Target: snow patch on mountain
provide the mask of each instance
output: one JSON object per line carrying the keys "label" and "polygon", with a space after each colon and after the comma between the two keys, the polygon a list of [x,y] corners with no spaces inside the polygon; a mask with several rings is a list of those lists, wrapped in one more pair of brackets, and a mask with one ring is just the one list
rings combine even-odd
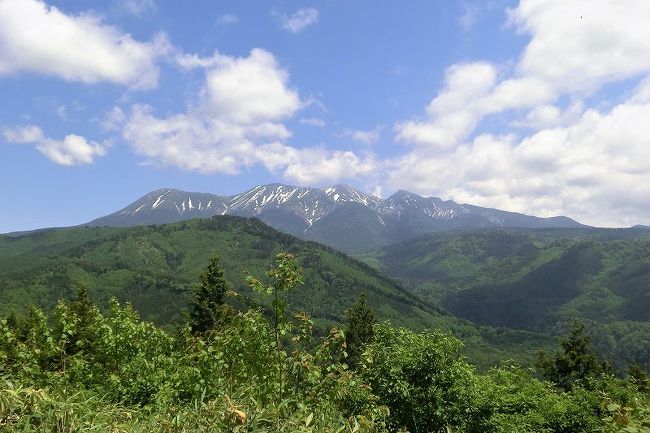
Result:
{"label": "snow patch on mountain", "polygon": [[503,227],[580,226],[576,222],[567,218],[547,220],[500,210],[460,204],[435,197],[424,197],[402,189],[386,199],[362,192],[349,185],[333,185],[322,189],[287,185],[276,183],[257,186],[245,192],[231,196],[221,196],[205,193],[193,193],[170,189],[163,189],[152,192],[120,211],[89,223],[93,225],[115,225],[122,226],[170,222],[199,217],[210,217],[214,215],[234,215],[248,217],[258,217],[272,224],[279,224],[284,218],[283,213],[295,216],[305,225],[298,230],[306,232],[321,220],[340,208],[350,206],[361,206],[371,210],[379,224],[387,228],[407,225],[420,226],[425,231],[434,226],[439,228],[473,225]]}

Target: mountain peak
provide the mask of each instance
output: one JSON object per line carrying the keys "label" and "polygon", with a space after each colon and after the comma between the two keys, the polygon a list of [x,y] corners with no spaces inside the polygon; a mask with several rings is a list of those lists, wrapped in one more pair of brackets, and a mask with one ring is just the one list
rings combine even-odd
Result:
{"label": "mountain peak", "polygon": [[99,218],[87,224],[91,226],[128,226],[169,223],[195,218],[204,218],[216,215],[232,215],[258,218],[269,225],[292,234],[349,250],[366,248],[372,244],[376,246],[411,236],[434,231],[473,227],[519,227],[530,228],[553,227],[580,227],[578,223],[568,218],[538,218],[526,215],[469,205],[462,205],[435,197],[426,198],[407,190],[399,190],[385,200],[344,184],[331,185],[323,189],[275,183],[257,186],[239,194],[228,196],[218,196],[213,194],[188,192],[170,188],[162,188],[151,192],[119,211],[105,217]]}
{"label": "mountain peak", "polygon": [[323,189],[325,195],[336,203],[351,202],[355,202],[366,206],[375,207],[381,202],[381,199],[373,195],[367,194],[349,185],[341,184],[333,185]]}
{"label": "mountain peak", "polygon": [[417,194],[403,189],[399,189],[399,190],[392,194],[388,199],[392,198],[399,199],[413,197],[411,198],[423,199],[423,197]]}

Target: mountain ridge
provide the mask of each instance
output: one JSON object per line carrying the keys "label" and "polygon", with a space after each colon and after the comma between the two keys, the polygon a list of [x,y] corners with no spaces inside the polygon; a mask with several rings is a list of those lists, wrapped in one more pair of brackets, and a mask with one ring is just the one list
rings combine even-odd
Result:
{"label": "mountain ridge", "polygon": [[400,241],[420,234],[452,229],[496,227],[548,228],[553,227],[585,227],[578,222],[568,217],[561,216],[545,218],[467,204],[462,204],[436,197],[426,197],[401,189],[385,199],[366,193],[348,185],[341,184],[318,188],[272,183],[256,186],[239,194],[224,196],[208,193],[188,192],[170,188],[158,189],[147,194],[117,212],[95,219],[83,225],[94,227],[101,226],[124,227],[170,223],[196,218],[203,218],[218,215],[231,215],[256,218],[277,229],[302,238],[323,243],[346,252],[356,252]]}

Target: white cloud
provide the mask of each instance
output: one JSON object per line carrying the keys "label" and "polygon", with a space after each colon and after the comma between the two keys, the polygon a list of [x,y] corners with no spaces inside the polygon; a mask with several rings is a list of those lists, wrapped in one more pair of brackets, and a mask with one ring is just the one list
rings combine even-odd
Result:
{"label": "white cloud", "polygon": [[383,130],[383,125],[379,125],[373,129],[369,130],[349,130],[345,131],[344,135],[354,141],[367,145],[377,142],[381,134],[382,128]]}
{"label": "white cloud", "polygon": [[57,115],[61,120],[66,121],[68,117],[67,110],[67,108],[65,104],[60,104],[55,110],[55,112]]}
{"label": "white cloud", "polygon": [[458,18],[458,22],[463,29],[467,31],[473,27],[482,9],[478,4],[471,3],[467,1],[462,1],[461,5],[463,12]]}
{"label": "white cloud", "polygon": [[440,150],[451,148],[468,135],[481,118],[481,110],[476,101],[483,97],[494,88],[497,71],[492,65],[484,62],[473,63],[453,65],[446,73],[445,84],[441,92],[430,103],[426,108],[427,119],[403,122],[396,124],[397,139],[403,141]]}
{"label": "white cloud", "polygon": [[154,88],[157,83],[159,72],[156,60],[170,48],[164,35],[159,35],[151,42],[138,42],[129,35],[121,32],[117,29],[101,22],[99,18],[86,14],[71,16],[38,0],[0,0],[0,75],[13,74],[20,72],[33,72],[57,76],[70,81],[78,81],[87,83],[110,82],[136,88]]}
{"label": "white cloud", "polygon": [[560,91],[575,90],[592,90],[606,82],[626,78],[650,71],[650,25],[650,2],[643,0],[574,0],[570,2],[562,0],[522,0],[516,8],[509,10],[510,21],[520,33],[529,34],[531,39],[524,52],[517,69],[519,76],[537,76],[550,83]]}
{"label": "white cloud", "polygon": [[323,149],[312,148],[308,149],[291,149],[288,153],[288,164],[284,167],[283,176],[290,181],[302,184],[311,184],[324,181],[331,182],[342,179],[368,176],[376,172],[380,165],[371,154],[360,156],[350,151],[330,151]]}
{"label": "white cloud", "polygon": [[3,135],[6,141],[10,143],[29,144],[35,145],[38,151],[57,164],[68,166],[73,166],[93,163],[96,157],[105,155],[107,151],[107,145],[89,141],[85,138],[81,136],[73,134],[69,134],[62,140],[56,140],[46,137],[40,127],[32,125],[21,127],[3,129]]}
{"label": "white cloud", "polygon": [[273,55],[265,50],[253,49],[248,57],[238,58],[217,54],[209,58],[186,55],[179,56],[178,63],[185,68],[205,68],[205,82],[196,105],[185,112],[161,118],[154,115],[151,106],[134,105],[123,129],[123,135],[137,153],[148,158],[150,163],[174,166],[203,173],[239,173],[251,166],[260,165],[274,172],[280,172],[288,180],[310,183],[322,180],[334,180],[367,174],[375,166],[371,156],[361,156],[345,151],[330,151],[320,148],[295,148],[284,143],[292,134],[283,123],[305,105],[296,90],[289,85],[289,73],[279,65]]}
{"label": "white cloud", "polygon": [[126,120],[126,116],[122,109],[118,106],[114,106],[106,113],[100,123],[103,130],[108,131],[116,131],[120,130],[123,126]]}
{"label": "white cloud", "polygon": [[133,15],[139,17],[146,12],[150,12],[155,10],[156,6],[153,0],[121,0],[121,5],[124,10]]}
{"label": "white cloud", "polygon": [[314,8],[304,8],[298,10],[290,16],[282,16],[282,28],[287,31],[295,34],[300,32],[309,26],[316,23],[319,17],[319,11]]}
{"label": "white cloud", "polygon": [[231,14],[225,14],[220,16],[219,16],[216,21],[217,26],[218,25],[228,25],[235,24],[239,22],[239,18],[237,15]]}
{"label": "white cloud", "polygon": [[485,62],[465,63],[451,66],[447,73],[444,87],[426,109],[427,119],[401,122],[396,125],[397,140],[428,146],[433,150],[449,149],[459,144],[470,135],[485,116],[515,109],[532,108],[530,124],[539,123],[535,116],[549,116],[551,111],[540,112],[539,105],[549,106],[562,95],[571,94],[580,97],[592,93],[608,82],[634,77],[640,77],[650,72],[650,15],[650,2],[643,0],[580,0],[568,3],[563,0],[522,0],[517,7],[508,11],[510,24],[520,32],[531,35],[531,39],[511,76],[497,81],[497,66]]}
{"label": "white cloud", "polygon": [[11,143],[22,143],[20,144],[34,143],[43,140],[44,136],[41,128],[33,125],[26,126],[14,128],[3,128],[3,135],[5,140]]}
{"label": "white cloud", "polygon": [[215,66],[206,72],[206,79],[204,107],[213,115],[226,120],[242,124],[257,124],[269,121],[275,121],[292,116],[302,105],[297,92],[288,86],[288,72],[279,67],[273,55],[263,49],[253,49],[247,58],[235,58],[216,54],[213,60]]}
{"label": "white cloud", "polygon": [[218,61],[220,57],[217,52],[214,57],[201,57],[196,54],[179,53],[174,57],[176,62],[182,69],[186,70],[190,70],[198,68],[209,68],[217,66],[219,62]]}
{"label": "white cloud", "polygon": [[535,130],[567,125],[578,120],[585,109],[582,101],[575,101],[564,109],[552,104],[545,104],[535,107],[526,114],[524,119],[519,119],[513,122],[513,126],[530,128]]}
{"label": "white cloud", "polygon": [[[650,146],[642,119],[650,118],[650,19],[650,2],[643,0],[609,1],[522,0],[517,7],[509,11],[509,23],[531,39],[513,68],[482,62],[457,64],[449,68],[442,89],[426,108],[425,117],[396,123],[396,139],[413,146],[409,152],[388,163],[389,186],[411,188],[423,194],[436,194],[472,203],[544,215],[567,214],[590,224],[619,225],[647,222],[650,164],[644,156]],[[610,109],[596,109],[584,105],[585,99],[598,105],[598,98],[590,98],[607,83],[638,79],[641,83],[634,95]],[[510,126],[530,128],[522,139],[506,132],[501,136],[485,134],[476,136],[477,127],[484,119],[497,114],[506,115]]]}
{"label": "white cloud", "polygon": [[647,197],[650,197],[650,161],[646,156],[650,147],[650,139],[645,132],[650,114],[650,98],[640,90],[633,97],[604,113],[591,109],[566,126],[553,126],[539,130],[521,139],[513,135],[500,136],[482,135],[445,153],[433,155],[424,149],[415,149],[392,163],[389,173],[389,184],[395,188],[406,186],[424,194],[438,193],[458,201],[548,216],[563,214],[574,217],[585,223],[599,225],[629,225],[648,221]]}
{"label": "white cloud", "polygon": [[317,127],[324,127],[326,123],[323,119],[319,118],[301,118],[299,122],[303,124],[309,125]]}

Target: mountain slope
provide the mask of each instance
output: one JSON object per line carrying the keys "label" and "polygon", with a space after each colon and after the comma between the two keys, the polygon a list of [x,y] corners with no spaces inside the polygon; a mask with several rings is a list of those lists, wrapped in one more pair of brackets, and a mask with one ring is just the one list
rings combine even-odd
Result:
{"label": "mountain slope", "polygon": [[346,185],[335,185],[323,189],[276,184],[259,185],[241,194],[225,197],[202,193],[192,193],[169,189],[158,190],[148,194],[120,211],[92,221],[86,226],[107,226],[122,227],[175,222],[200,217],[209,217],[215,215],[233,215],[258,218],[274,228],[299,237],[316,241],[347,252],[358,252],[401,241],[417,235],[442,230],[488,227],[523,227],[532,228],[555,227],[580,227],[580,224],[566,217],[540,218],[515,213],[469,205],[463,205],[433,197],[425,198],[413,193],[401,190],[384,200]]}
{"label": "mountain slope", "polygon": [[362,291],[367,293],[370,302],[381,318],[412,328],[443,327],[469,342],[465,352],[476,362],[484,366],[491,365],[499,359],[515,358],[523,362],[530,361],[538,347],[551,345],[555,340],[536,333],[477,327],[466,321],[457,319],[430,303],[423,302],[372,268],[337,251],[278,232],[256,220],[230,216],[219,216],[209,219],[199,219],[171,224],[128,228],[88,227],[61,229],[28,234],[18,237],[0,236],[0,316],[11,310],[24,310],[32,304],[49,310],[58,299],[72,297],[75,287],[85,283],[93,300],[103,305],[112,297],[131,302],[145,319],[168,325],[175,321],[183,320],[182,312],[209,256],[215,253],[219,255],[227,277],[235,289],[254,302],[260,301],[245,284],[246,271],[262,277],[278,251],[290,251],[298,256],[305,270],[305,285],[289,295],[291,311],[304,310],[312,315],[318,324],[326,326],[343,322],[345,311]]}
{"label": "mountain slope", "polygon": [[321,245],[303,241],[276,231],[258,221],[230,216],[201,219],[168,225],[130,228],[73,228],[16,237],[0,236],[0,309],[6,311],[11,307],[33,304],[49,309],[59,298],[67,298],[78,284],[86,284],[93,295],[105,301],[111,296],[130,301],[150,320],[165,323],[181,318],[180,313],[210,254],[219,253],[228,278],[236,289],[245,295],[256,299],[245,283],[246,271],[262,276],[277,252],[290,251],[299,256],[305,268],[305,285],[291,294],[292,307],[304,310],[323,321],[341,321],[345,310],[363,290],[368,292],[370,300],[384,318],[418,327],[428,326],[435,322],[439,312],[406,292],[368,266]]}
{"label": "mountain slope", "polygon": [[560,330],[572,319],[578,317],[588,321],[602,350],[611,355],[620,363],[636,360],[650,365],[650,342],[638,334],[650,334],[650,230],[641,228],[625,229],[547,229],[543,230],[497,229],[464,232],[428,234],[380,249],[365,257],[366,261],[374,264],[428,302],[440,304],[455,315],[482,325],[550,333]]}
{"label": "mountain slope", "polygon": [[206,217],[222,214],[226,208],[226,200],[222,197],[206,193],[193,193],[170,189],[160,189],[147,194],[124,208],[116,212],[92,221],[85,225],[92,226],[129,227],[141,225],[161,224],[177,222],[195,218]]}

